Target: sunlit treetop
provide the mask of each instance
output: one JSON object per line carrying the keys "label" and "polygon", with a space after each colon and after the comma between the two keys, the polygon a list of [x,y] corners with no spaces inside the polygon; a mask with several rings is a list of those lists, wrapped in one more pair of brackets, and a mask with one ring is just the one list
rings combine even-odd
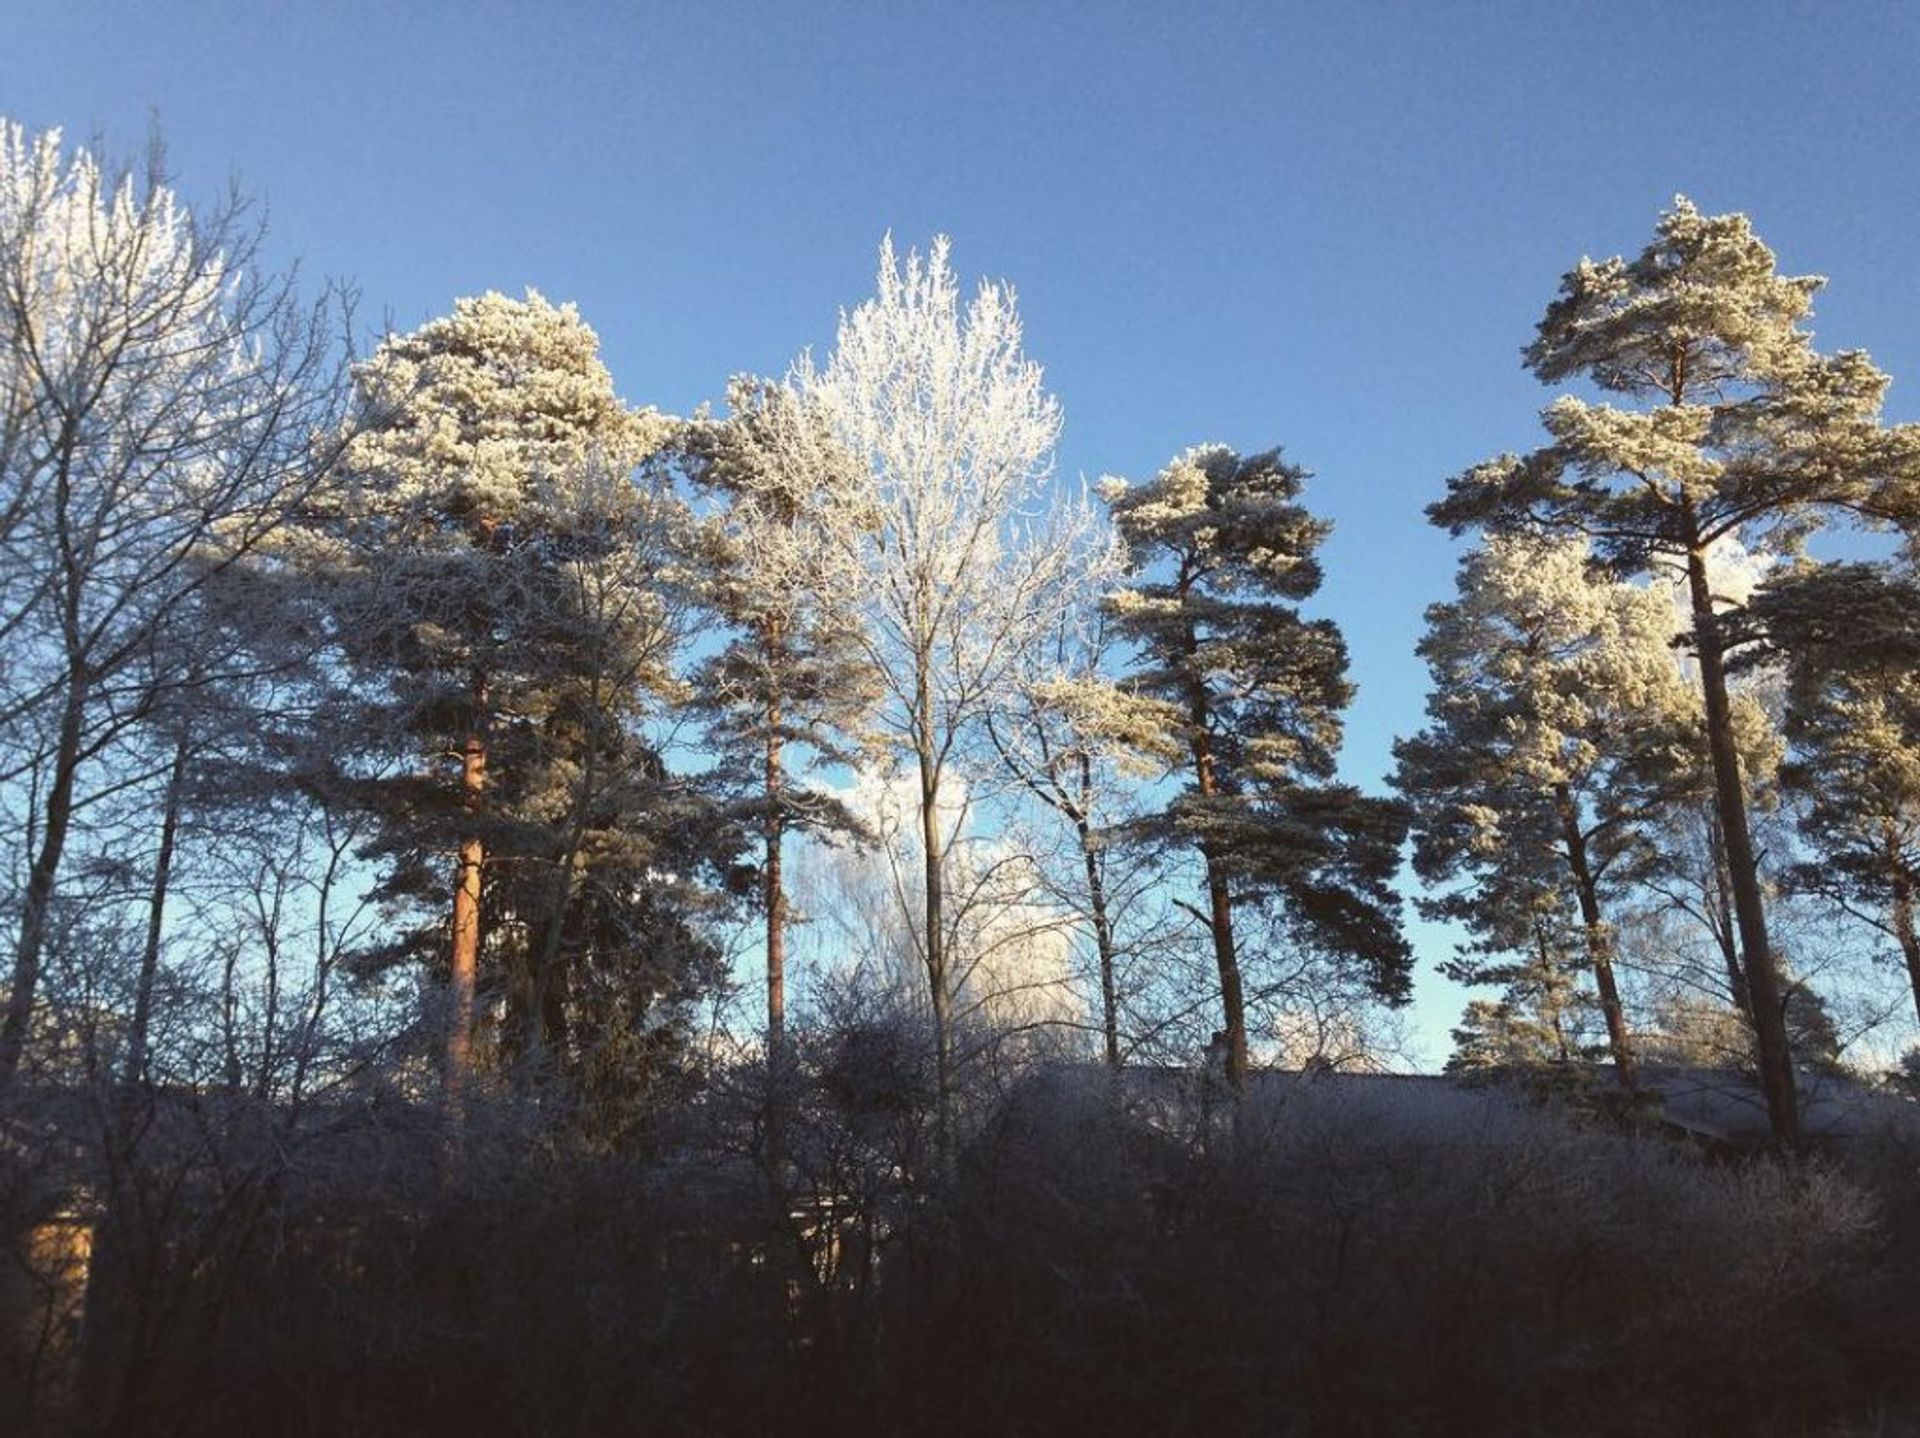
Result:
{"label": "sunlit treetop", "polygon": [[620,399],[599,353],[599,338],[571,305],[556,306],[531,289],[518,301],[495,292],[457,300],[453,313],[385,343],[356,372],[356,382],[377,422],[350,445],[343,464],[391,508],[423,507],[481,527],[511,523],[522,507],[540,497],[543,486],[562,485],[589,468],[619,474],[631,469],[668,438],[670,423],[651,410],[633,410]]}
{"label": "sunlit treetop", "polygon": [[1524,357],[1529,368],[1547,384],[1579,379],[1632,404],[1594,403],[1570,393],[1557,398],[1541,416],[1550,443],[1524,456],[1502,455],[1458,476],[1429,516],[1455,533],[1476,525],[1514,528],[1533,524],[1589,535],[1603,557],[1631,571],[1645,567],[1654,555],[1702,548],[1732,534],[1753,547],[1791,552],[1826,513],[1843,511],[1872,520],[1910,524],[1920,510],[1920,426],[1881,423],[1888,378],[1861,351],[1817,352],[1807,325],[1820,278],[1784,276],[1744,215],[1705,216],[1682,197],[1659,220],[1652,242],[1634,259],[1583,260],[1565,276]]}

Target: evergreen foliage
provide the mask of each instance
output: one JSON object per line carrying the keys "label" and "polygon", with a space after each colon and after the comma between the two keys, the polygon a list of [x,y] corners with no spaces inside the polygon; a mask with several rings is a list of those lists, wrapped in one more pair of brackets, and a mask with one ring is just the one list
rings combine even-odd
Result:
{"label": "evergreen foliage", "polygon": [[734,632],[723,648],[699,666],[690,682],[692,703],[710,718],[707,733],[718,772],[737,793],[735,815],[762,836],[761,892],[765,923],[769,1049],[780,1047],[785,1008],[784,960],[788,906],[781,855],[789,833],[857,839],[865,830],[843,801],[828,789],[798,781],[792,772],[794,754],[852,769],[862,762],[871,740],[865,729],[879,688],[861,638],[852,538],[863,523],[866,473],[837,440],[821,404],[786,385],[738,376],[728,387],[729,418],[694,422],[679,440],[695,482],[722,500],[723,509],[701,536],[705,600]]}
{"label": "evergreen foliage", "polygon": [[[1475,539],[1417,649],[1432,684],[1383,798],[1340,774],[1353,682],[1341,627],[1318,611],[1328,528],[1282,453],[1191,448],[1146,483],[1103,482],[1104,514],[1052,470],[1062,422],[1005,283],[964,296],[944,237],[924,255],[883,243],[873,297],[842,315],[830,358],[728,385],[724,414],[681,420],[627,404],[575,308],[487,292],[349,365],[331,288],[311,307],[261,257],[242,197],[190,214],[156,160],[137,172],[0,122],[0,900],[14,939],[0,1022],[0,1410],[30,1432],[1157,1432],[1868,1432],[1920,1414],[1909,1340],[1920,1261],[1918,1053],[1874,1076],[1920,1006],[1920,428],[1882,423],[1886,378],[1860,353],[1819,354],[1806,328],[1820,280],[1782,275],[1746,220],[1675,203],[1639,256],[1578,264],[1543,317],[1526,363],[1555,386],[1543,446],[1460,474],[1429,517]],[[1389,1021],[1415,981],[1395,883],[1408,836],[1422,917],[1465,930],[1445,975],[1493,990],[1466,1007],[1446,1075],[1409,1074]],[[1899,555],[1816,561],[1805,541],[1835,520],[1899,532]],[[765,958],[765,1042],[737,980]],[[1902,950],[1913,994],[1877,975],[1886,937]]]}
{"label": "evergreen foliage", "polygon": [[[1529,982],[1548,989],[1542,956],[1551,948],[1575,948],[1598,986],[1618,1075],[1631,1082],[1632,1049],[1614,966],[1614,937],[1604,911],[1618,868],[1629,871],[1647,858],[1647,822],[1665,806],[1699,790],[1704,759],[1696,697],[1682,677],[1672,649],[1673,612],[1663,592],[1626,586],[1594,572],[1584,540],[1496,534],[1461,559],[1457,600],[1431,607],[1419,651],[1432,673],[1428,728],[1396,744],[1396,786],[1414,810],[1414,868],[1435,893],[1419,903],[1424,915],[1463,923],[1480,955],[1526,954]],[[1451,969],[1457,980],[1511,982],[1518,974],[1500,962],[1483,974],[1469,957]]]}
{"label": "evergreen foliage", "polygon": [[1779,959],[1771,948],[1726,675],[1732,639],[1708,574],[1708,553],[1724,539],[1785,553],[1834,512],[1883,517],[1903,506],[1920,470],[1920,427],[1881,424],[1886,378],[1861,352],[1815,352],[1806,324],[1820,278],[1783,276],[1744,215],[1705,216],[1682,197],[1659,219],[1653,241],[1635,259],[1584,260],[1565,276],[1526,353],[1527,367],[1546,384],[1582,378],[1621,403],[1592,403],[1570,393],[1542,413],[1549,444],[1525,456],[1504,455],[1457,476],[1429,517],[1452,532],[1536,528],[1588,537],[1599,556],[1624,575],[1665,568],[1685,575],[1691,613],[1690,642],[1701,682],[1715,792],[1773,1122],[1783,1141],[1798,1133]]}
{"label": "evergreen foliage", "polygon": [[[619,401],[592,332],[573,311],[530,293],[524,301],[493,294],[460,302],[452,315],[386,343],[354,376],[373,421],[351,439],[309,522],[287,540],[286,557],[318,580],[314,604],[350,693],[328,785],[380,817],[365,854],[383,865],[379,893],[398,921],[382,944],[359,957],[363,972],[408,961],[453,978],[449,1079],[469,1061],[475,1023],[490,1034],[498,1064],[603,1072],[612,1053],[643,1076],[652,1026],[720,956],[692,923],[728,874],[739,843],[713,799],[669,771],[645,723],[681,690],[673,668],[690,599],[688,515],[650,460],[671,434],[668,421]],[[447,921],[448,860],[461,850],[452,924]]]}
{"label": "evergreen foliage", "polygon": [[1352,698],[1345,647],[1335,624],[1300,612],[1321,584],[1317,551],[1329,528],[1297,502],[1307,475],[1272,451],[1244,458],[1220,445],[1189,449],[1146,485],[1109,481],[1102,490],[1129,555],[1128,581],[1108,602],[1116,634],[1138,650],[1124,686],[1162,706],[1137,716],[1186,749],[1188,781],[1176,799],[1137,826],[1147,840],[1197,849],[1205,863],[1211,929],[1223,995],[1230,1077],[1241,1085],[1248,1061],[1244,1003],[1233,929],[1233,906],[1277,899],[1310,941],[1362,965],[1377,992],[1394,999],[1407,994],[1410,954],[1398,927],[1398,899],[1391,887],[1406,819],[1399,807],[1334,780],[1341,714]]}
{"label": "evergreen foliage", "polygon": [[1920,938],[1913,909],[1920,886],[1920,639],[1920,585],[1909,570],[1852,563],[1809,566],[1773,581],[1752,605],[1752,620],[1788,671],[1786,734],[1794,749],[1782,779],[1800,801],[1799,830],[1814,855],[1793,874],[1796,885],[1831,897],[1885,931],[1897,943],[1920,1012]]}

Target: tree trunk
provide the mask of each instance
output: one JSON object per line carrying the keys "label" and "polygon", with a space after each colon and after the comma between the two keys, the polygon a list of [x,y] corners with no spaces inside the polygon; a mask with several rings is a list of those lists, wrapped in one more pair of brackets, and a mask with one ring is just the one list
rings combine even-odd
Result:
{"label": "tree trunk", "polygon": [[1798,1144],[1799,1130],[1794,1073],[1785,1022],[1782,988],[1768,938],[1757,861],[1753,849],[1725,670],[1723,640],[1709,585],[1704,547],[1693,542],[1686,555],[1695,647],[1702,685],[1717,812],[1723,838],[1746,979],[1751,998],[1761,1074],[1773,1136],[1782,1144]]}
{"label": "tree trunk", "polygon": [[1210,845],[1202,850],[1206,865],[1211,930],[1220,984],[1227,1045],[1226,1072],[1229,1085],[1236,1099],[1244,1093],[1249,1065],[1249,1056],[1243,990],[1232,928],[1231,902],[1221,863]]}
{"label": "tree trunk", "polygon": [[923,952],[928,975],[935,1042],[936,1111],[936,1155],[944,1171],[952,1158],[952,1058],[951,1001],[944,929],[944,866],[938,812],[940,774],[933,728],[933,700],[929,657],[924,652],[917,662],[914,737],[920,780],[920,814],[923,840],[924,918]]}
{"label": "tree trunk", "polygon": [[1568,783],[1556,784],[1554,794],[1556,811],[1560,821],[1567,860],[1576,885],[1581,912],[1588,959],[1594,973],[1618,1081],[1629,1093],[1636,1088],[1634,1059],[1612,961],[1612,935],[1601,914],[1597,892],[1597,882],[1590,865],[1577,806]]}
{"label": "tree trunk", "polygon": [[[450,989],[451,1009],[446,1046],[445,1086],[449,1097],[457,1098],[471,1069],[480,933],[483,868],[486,858],[484,840],[471,830],[460,839],[457,884],[454,898]],[[485,680],[476,675],[473,686],[474,710],[462,751],[462,802],[469,815],[479,811],[486,780],[487,752],[482,719],[486,701]]]}
{"label": "tree trunk", "polygon": [[[1203,843],[1200,847],[1204,861],[1209,902],[1209,921],[1221,992],[1226,1048],[1226,1076],[1236,1102],[1245,1090],[1249,1061],[1243,990],[1233,933],[1231,899],[1222,861],[1213,843]],[[1216,761],[1207,724],[1209,715],[1205,697],[1196,689],[1190,712],[1192,731],[1190,746],[1194,762],[1197,791],[1204,800],[1219,794]]]}
{"label": "tree trunk", "polygon": [[228,1090],[237,1093],[244,1084],[244,1064],[241,1056],[238,1023],[237,973],[241,949],[238,944],[231,943],[226,946],[223,960],[220,996],[222,1053],[222,1080]]}
{"label": "tree trunk", "polygon": [[938,775],[929,746],[920,755],[921,787],[921,818],[924,855],[924,953],[928,974],[934,1026],[936,1094],[936,1152],[943,1168],[950,1162],[952,1153],[952,1057],[951,1002],[944,939],[944,869],[938,813]]}
{"label": "tree trunk", "polygon": [[70,828],[78,775],[88,681],[85,672],[77,667],[69,672],[40,849],[33,863],[23,901],[10,989],[4,1021],[0,1021],[0,1091],[10,1086],[18,1071],[30,1029],[58,872]]}
{"label": "tree trunk", "polygon": [[[137,1207],[132,1188],[138,1180],[136,1158],[147,1080],[148,1039],[174,851],[190,750],[184,730],[177,740],[164,795],[159,845],[150,887],[147,924],[119,1092],[114,1099],[111,1126],[105,1131],[104,1164],[106,1174],[101,1215],[95,1227],[87,1277],[82,1329],[82,1361],[93,1388],[98,1394],[120,1396],[112,1377],[126,1359],[120,1345],[129,1340],[128,1326],[140,1306],[129,1289],[135,1283],[129,1256],[139,1238],[131,1218]],[[118,1419],[105,1425],[111,1431]]]}
{"label": "tree trunk", "polygon": [[190,750],[184,729],[176,743],[164,797],[160,838],[150,890],[148,921],[136,986],[134,1010],[128,1036],[122,1082],[129,1093],[146,1079],[149,1031],[176,838]]}
{"label": "tree trunk", "polygon": [[1712,927],[1715,940],[1720,948],[1727,975],[1731,1002],[1751,1024],[1753,1017],[1752,999],[1740,961],[1736,936],[1732,885],[1727,865],[1725,844],[1716,809],[1709,805],[1708,818],[1713,889],[1709,902],[1716,905]]}
{"label": "tree trunk", "polygon": [[1101,990],[1105,1063],[1116,1072],[1121,1066],[1117,1004],[1114,940],[1097,843],[1091,827],[1083,817],[1075,821],[1088,885],[1090,911],[1094,929]]}
{"label": "tree trunk", "polygon": [[[563,943],[566,921],[571,913],[582,851],[597,790],[600,754],[597,735],[590,732],[585,742],[581,777],[566,838],[555,861],[555,884],[539,945],[530,956],[526,983],[529,999],[522,1029],[524,1049],[536,1078],[544,1073],[556,1054],[564,1062],[568,1047],[570,974],[568,953]],[[596,685],[595,702],[600,702]]]}
{"label": "tree trunk", "polygon": [[1905,864],[1899,834],[1895,825],[1889,822],[1886,831],[1893,900],[1891,912],[1891,925],[1907,966],[1917,1014],[1920,1015],[1920,932],[1916,932],[1914,883],[1912,876]]}
{"label": "tree trunk", "polygon": [[786,1121],[787,1052],[785,1026],[785,935],[788,909],[783,872],[783,847],[785,830],[783,745],[780,731],[781,711],[777,703],[767,706],[764,796],[766,802],[764,884],[766,970],[768,1107],[767,1114],[767,1156],[769,1171],[778,1186],[784,1153]]}
{"label": "tree trunk", "polygon": [[1555,1041],[1557,1061],[1564,1066],[1572,1061],[1571,1046],[1565,1029],[1563,1008],[1556,986],[1558,978],[1552,958],[1546,930],[1543,925],[1536,925],[1535,935],[1543,987],[1543,1003],[1550,1021]]}
{"label": "tree trunk", "polygon": [[782,852],[785,828],[784,801],[783,748],[779,728],[781,717],[778,705],[769,709],[765,767],[765,796],[766,810],[764,881],[768,1061],[770,1069],[777,1072],[783,1062],[785,1027],[785,937],[787,905],[783,879]]}
{"label": "tree trunk", "polygon": [[337,954],[330,942],[329,910],[345,847],[334,835],[329,823],[330,852],[318,889],[315,917],[316,948],[311,999],[302,1027],[291,1080],[286,1115],[289,1125],[296,1120],[304,1100],[306,1079],[314,1058],[316,1040],[327,1003],[329,983]]}
{"label": "tree trunk", "polygon": [[[1245,1089],[1249,1060],[1242,983],[1233,933],[1231,899],[1221,856],[1213,843],[1199,845],[1204,861],[1209,904],[1209,922],[1220,985],[1226,1046],[1225,1072],[1237,1110]],[[1211,741],[1211,707],[1205,685],[1196,668],[1189,672],[1188,689],[1189,746],[1194,766],[1196,791],[1204,801],[1219,794],[1217,759]],[[1189,623],[1182,638],[1182,648],[1190,665],[1197,666],[1200,646],[1197,634]],[[1178,589],[1184,602],[1190,591],[1190,580],[1183,571]]]}
{"label": "tree trunk", "polygon": [[537,947],[527,954],[521,1001],[525,1009],[514,1018],[520,1045],[517,1057],[522,1081],[536,1086],[564,1062],[568,1049],[568,1019],[570,986],[569,957],[565,942],[567,922],[572,913],[582,837],[577,827],[553,862],[555,879]]}

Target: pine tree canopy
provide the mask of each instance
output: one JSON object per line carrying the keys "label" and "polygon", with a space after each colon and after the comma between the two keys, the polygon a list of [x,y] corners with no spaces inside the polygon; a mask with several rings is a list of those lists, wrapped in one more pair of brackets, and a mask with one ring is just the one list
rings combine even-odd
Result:
{"label": "pine tree canopy", "polygon": [[1109,481],[1102,489],[1129,554],[1128,582],[1107,600],[1116,636],[1137,649],[1125,687],[1160,704],[1169,735],[1195,756],[1197,773],[1177,799],[1138,827],[1154,841],[1197,846],[1228,879],[1237,900],[1279,899],[1309,938],[1366,963],[1381,994],[1404,997],[1410,964],[1392,884],[1406,822],[1400,807],[1333,780],[1343,710],[1352,698],[1344,641],[1332,621],[1304,617],[1299,606],[1317,591],[1322,576],[1316,553],[1329,528],[1298,502],[1306,475],[1274,450],[1244,458],[1221,445],[1188,450],[1145,485]]}
{"label": "pine tree canopy", "polygon": [[1680,197],[1658,222],[1654,241],[1635,259],[1584,260],[1566,275],[1524,358],[1543,383],[1583,378],[1605,394],[1655,407],[1636,410],[1562,395],[1542,415],[1551,443],[1525,456],[1504,455],[1461,474],[1428,514],[1455,534],[1470,526],[1517,527],[1531,523],[1588,534],[1602,557],[1631,572],[1658,557],[1733,535],[1783,551],[1792,549],[1828,510],[1911,524],[1920,494],[1920,425],[1883,425],[1879,416],[1888,381],[1862,352],[1817,353],[1806,325],[1822,278],[1782,276],[1744,215],[1706,216]]}

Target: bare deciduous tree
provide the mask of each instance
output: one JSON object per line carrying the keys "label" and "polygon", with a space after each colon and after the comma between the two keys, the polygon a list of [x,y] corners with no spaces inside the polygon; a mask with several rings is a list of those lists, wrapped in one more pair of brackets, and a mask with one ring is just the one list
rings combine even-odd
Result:
{"label": "bare deciduous tree", "polygon": [[31,775],[30,869],[20,908],[6,1012],[0,1023],[0,1086],[12,1079],[28,1035],[56,889],[78,813],[87,803],[82,774],[102,761],[169,691],[204,678],[155,665],[156,642],[207,582],[259,547],[307,491],[326,456],[314,453],[312,434],[338,428],[340,355],[325,321],[330,298],[304,307],[290,277],[257,268],[262,231],[240,194],[193,215],[172,191],[157,145],[141,171],[112,167],[84,149],[64,152],[57,131],[35,136],[12,124],[0,126],[0,507],[0,636],[10,656],[0,671],[0,783]]}

